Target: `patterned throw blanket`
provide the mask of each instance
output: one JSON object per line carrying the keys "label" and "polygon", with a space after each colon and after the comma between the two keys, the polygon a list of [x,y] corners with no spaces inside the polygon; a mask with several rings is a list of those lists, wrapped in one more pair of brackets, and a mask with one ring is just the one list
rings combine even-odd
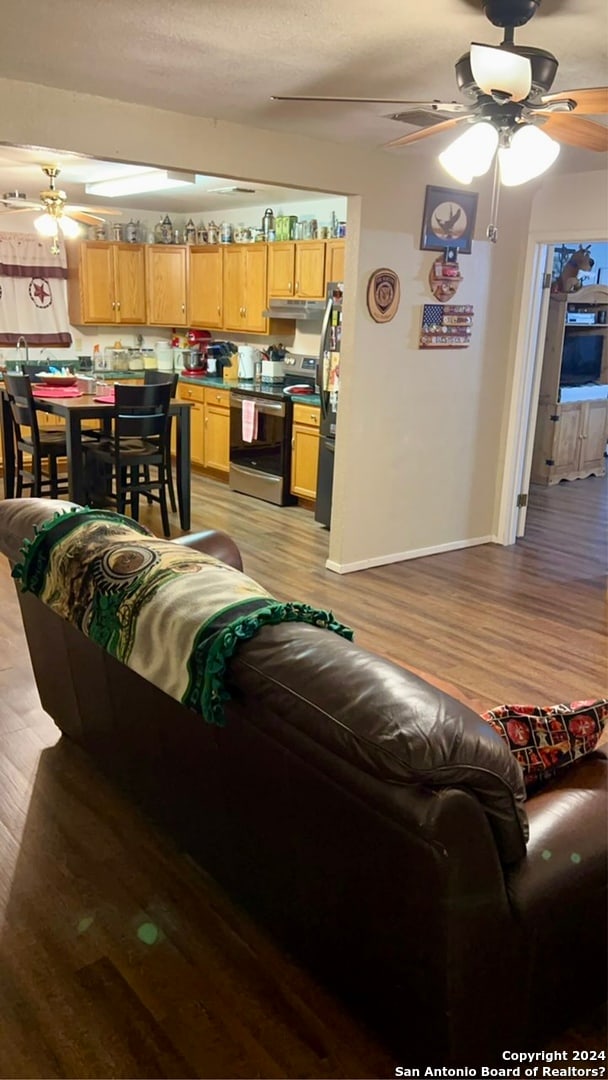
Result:
{"label": "patterned throw blanket", "polygon": [[215,558],[152,536],[133,520],[109,511],[79,510],[59,514],[37,531],[34,540],[23,542],[23,562],[14,567],[13,576],[21,581],[22,591],[29,591],[127,666],[172,697],[200,713],[208,723],[224,724],[223,704],[230,696],[223,686],[227,663],[240,643],[251,638],[263,625],[291,621],[310,623],[352,639],[353,631],[334,620],[332,614],[298,602],[280,603],[252,579]]}

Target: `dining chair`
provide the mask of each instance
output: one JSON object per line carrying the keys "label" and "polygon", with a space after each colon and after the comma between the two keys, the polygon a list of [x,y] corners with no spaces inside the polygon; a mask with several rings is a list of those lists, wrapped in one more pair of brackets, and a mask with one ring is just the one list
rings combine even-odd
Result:
{"label": "dining chair", "polygon": [[164,535],[170,536],[167,497],[168,482],[166,465],[168,442],[168,416],[171,388],[169,381],[154,385],[128,385],[116,383],[111,435],[83,444],[87,493],[87,501],[94,504],[114,502],[119,513],[124,513],[128,502],[132,518],[139,519],[139,496],[143,495],[159,503]]}
{"label": "dining chair", "polygon": [[68,492],[67,474],[59,474],[58,459],[67,457],[65,430],[60,428],[40,428],[29,375],[4,373],[4,382],[12,418],[16,473],[16,497],[22,497],[24,488],[31,490],[32,497],[48,496],[55,498]]}
{"label": "dining chair", "polygon": [[[171,373],[155,370],[144,370],[144,385],[156,385],[169,383],[171,387],[171,399],[175,399],[179,377],[179,373]],[[167,472],[168,492],[171,509],[174,514],[177,510],[177,504],[175,492],[171,454],[171,443],[172,417],[170,416],[168,422],[166,468]]]}

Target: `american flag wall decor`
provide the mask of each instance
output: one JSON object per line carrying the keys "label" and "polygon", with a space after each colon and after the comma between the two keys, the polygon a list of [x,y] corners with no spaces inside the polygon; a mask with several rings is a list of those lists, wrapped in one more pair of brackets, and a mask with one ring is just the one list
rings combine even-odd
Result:
{"label": "american flag wall decor", "polygon": [[422,321],[419,347],[423,349],[436,348],[463,348],[469,346],[473,317],[473,305],[464,305],[424,304],[422,312]]}

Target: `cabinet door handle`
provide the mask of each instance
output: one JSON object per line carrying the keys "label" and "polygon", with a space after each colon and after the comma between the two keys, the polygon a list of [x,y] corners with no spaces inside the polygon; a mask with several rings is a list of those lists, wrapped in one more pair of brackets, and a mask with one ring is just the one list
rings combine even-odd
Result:
{"label": "cabinet door handle", "polygon": [[121,305],[120,301],[117,301],[116,304],[116,308],[119,312],[121,309]]}
{"label": "cabinet door handle", "polygon": [[295,437],[292,437],[291,443],[291,447],[293,451],[295,448]]}
{"label": "cabinet door handle", "polygon": [[299,281],[296,280],[295,285],[295,292],[298,293],[299,291]]}
{"label": "cabinet door handle", "polygon": [[222,315],[221,314],[221,309],[219,305],[218,304],[217,311],[218,316]]}
{"label": "cabinet door handle", "polygon": [[292,283],[290,280],[288,283],[288,292],[291,293],[292,291]]}
{"label": "cabinet door handle", "polygon": [[116,302],[114,301],[112,301],[112,309],[113,311],[116,310]]}
{"label": "cabinet door handle", "polygon": [[182,313],[183,315],[185,312],[185,303],[182,303],[181,307]]}

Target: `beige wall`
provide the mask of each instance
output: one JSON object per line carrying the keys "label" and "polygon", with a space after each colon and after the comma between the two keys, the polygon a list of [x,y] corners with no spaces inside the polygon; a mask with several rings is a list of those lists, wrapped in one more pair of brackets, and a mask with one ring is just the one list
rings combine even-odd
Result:
{"label": "beige wall", "polygon": [[[501,215],[506,225],[496,247],[483,239],[488,218],[489,180],[480,185],[478,222],[472,255],[460,259],[465,279],[455,299],[475,306],[472,344],[465,350],[419,351],[417,343],[422,303],[432,300],[426,281],[434,254],[418,250],[425,184],[450,185],[444,173],[416,149],[393,155],[343,144],[337,153],[333,144],[263,131],[0,79],[0,141],[67,149],[99,157],[194,170],[238,179],[290,185],[357,196],[349,199],[343,370],[336,465],[334,516],[330,540],[330,565],[336,569],[350,569],[486,539],[495,535],[496,493],[506,428],[505,408],[512,371],[522,265],[526,248],[531,188],[504,197]],[[387,325],[374,324],[367,313],[364,296],[370,272],[381,266],[392,266],[401,278],[402,301],[397,317]]]}

